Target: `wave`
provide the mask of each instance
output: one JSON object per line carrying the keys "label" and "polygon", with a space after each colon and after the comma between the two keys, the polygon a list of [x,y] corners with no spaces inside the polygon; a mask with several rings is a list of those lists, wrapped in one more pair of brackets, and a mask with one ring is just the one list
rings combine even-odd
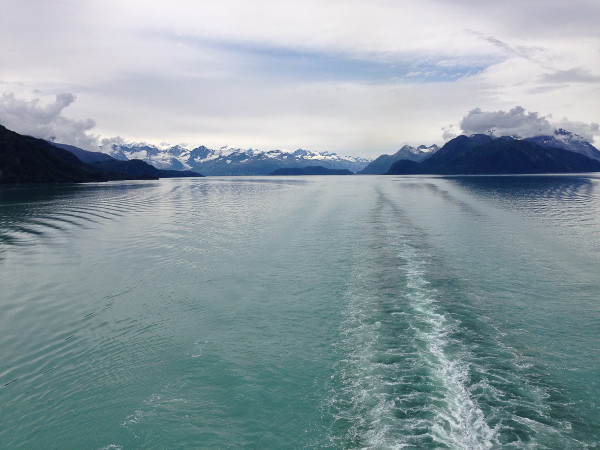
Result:
{"label": "wave", "polygon": [[529,362],[514,349],[504,344],[502,334],[489,323],[471,300],[468,286],[444,266],[444,260],[429,247],[426,234],[412,223],[396,203],[400,197],[380,192],[372,216],[369,243],[357,258],[354,272],[347,289],[345,319],[340,328],[339,350],[347,356],[337,365],[326,409],[336,419],[330,431],[329,441],[333,446],[368,448],[400,448],[406,446],[422,448],[485,448],[535,446],[555,446],[577,447],[581,445],[571,434],[573,417],[566,413],[566,399],[539,374],[544,371]]}

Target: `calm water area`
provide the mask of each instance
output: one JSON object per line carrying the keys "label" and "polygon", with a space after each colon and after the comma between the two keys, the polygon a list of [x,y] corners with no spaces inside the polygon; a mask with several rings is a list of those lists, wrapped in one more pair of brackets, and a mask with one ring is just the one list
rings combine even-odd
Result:
{"label": "calm water area", "polygon": [[431,176],[239,177],[0,188],[0,448],[118,449],[145,448],[597,448],[600,444],[600,174],[558,176],[435,177]]}

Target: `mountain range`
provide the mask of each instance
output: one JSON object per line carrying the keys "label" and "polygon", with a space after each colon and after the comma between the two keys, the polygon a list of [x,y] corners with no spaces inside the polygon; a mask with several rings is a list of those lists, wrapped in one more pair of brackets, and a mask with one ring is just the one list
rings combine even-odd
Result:
{"label": "mountain range", "polygon": [[301,168],[297,167],[287,168],[280,168],[273,171],[270,175],[284,176],[297,175],[354,175],[354,173],[347,169],[331,169],[321,166],[307,166]]}
{"label": "mountain range", "polygon": [[577,153],[579,153],[592,159],[600,160],[600,151],[588,142],[582,137],[576,134],[563,129],[558,129],[554,131],[554,135],[544,135],[528,138],[526,140],[542,146],[558,148],[571,151]]}
{"label": "mountain range", "polygon": [[442,175],[473,174],[519,174],[595,172],[600,171],[600,152],[580,137],[563,130],[557,130],[554,136],[542,136],[525,139],[510,137],[495,137],[488,135],[478,134],[468,137],[463,135],[449,141],[439,150],[420,162],[405,159],[395,162],[386,174],[438,174]]}
{"label": "mountain range", "polygon": [[[552,171],[562,172],[581,171],[575,163],[558,163],[559,160],[572,159],[569,155],[561,159],[562,153],[555,154],[555,163],[539,160],[530,164],[525,164],[524,154],[519,152],[502,155],[500,147],[507,152],[509,147],[520,148],[523,152],[527,145],[515,142],[524,142],[536,146],[578,153],[589,158],[600,161],[600,152],[582,137],[563,129],[558,129],[551,135],[544,135],[523,139],[507,137],[497,138],[490,135],[481,135],[490,140],[503,139],[503,144],[495,144],[497,152],[487,157],[492,160],[496,157],[507,159],[503,164],[499,161],[484,161],[482,156],[468,155],[469,160],[449,162],[449,156],[443,157],[445,153],[436,145],[416,147],[405,145],[392,155],[382,155],[374,160],[349,156],[340,156],[334,153],[309,151],[301,149],[291,152],[280,150],[263,151],[224,147],[217,150],[199,146],[191,149],[184,145],[155,145],[144,143],[118,143],[108,144],[100,148],[102,152],[120,160],[140,159],[160,169],[179,170],[192,170],[211,176],[248,175],[268,175],[280,169],[293,172],[309,167],[319,166],[327,169],[340,170],[347,170],[360,174],[385,174],[389,171],[433,173],[454,173],[458,171],[466,171],[470,173],[522,173],[529,172],[536,173]],[[399,161],[404,161],[392,171],[392,166]],[[467,158],[467,154],[460,154],[459,159]],[[450,140],[444,147],[454,145]]]}
{"label": "mountain range", "polygon": [[419,163],[440,149],[436,144],[429,147],[423,145],[416,147],[405,145],[393,155],[389,155],[385,154],[380,156],[371,162],[363,169],[356,173],[361,174],[372,174],[374,175],[385,174],[396,161],[403,160],[407,160],[417,162]]}
{"label": "mountain range", "polygon": [[119,180],[146,179],[156,179],[164,177],[197,177],[203,175],[193,172],[169,171],[157,169],[143,161],[137,160],[121,161],[100,152],[90,152],[68,145],[57,146],[44,140],[18,134],[0,125],[0,184],[80,182],[97,182]]}
{"label": "mountain range", "polygon": [[504,174],[593,172],[600,171],[600,151],[580,136],[560,128],[552,134],[521,139],[516,137],[498,137],[487,135],[460,136],[449,141],[441,149],[436,146],[403,147],[393,155],[383,155],[372,161],[357,157],[341,157],[334,153],[318,153],[300,149],[291,153],[279,150],[263,151],[223,148],[215,150],[202,146],[191,149],[181,146],[157,146],[146,144],[118,144],[102,147],[100,152],[91,152],[66,144],[58,144],[15,133],[0,125],[0,184],[106,181],[113,180],[200,176],[195,170],[201,169],[206,175],[255,175],[312,173],[411,174]]}
{"label": "mountain range", "polygon": [[317,165],[330,169],[346,169],[356,173],[369,164],[370,160],[365,158],[346,156],[340,156],[334,153],[324,152],[316,152],[300,149],[293,152],[288,152],[281,150],[259,151],[251,149],[233,149],[226,146],[216,150],[201,146],[191,149],[180,145],[168,146],[170,145],[158,146],[145,143],[123,143],[102,146],[101,150],[117,159],[125,160],[134,158],[141,159],[158,168],[180,170],[184,169],[197,171],[205,175],[216,176],[243,175],[268,175],[279,168],[300,168]]}

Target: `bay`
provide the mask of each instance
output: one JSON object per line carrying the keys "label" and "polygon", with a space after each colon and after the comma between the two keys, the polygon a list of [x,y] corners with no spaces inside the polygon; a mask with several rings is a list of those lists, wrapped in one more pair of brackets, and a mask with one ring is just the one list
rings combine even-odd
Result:
{"label": "bay", "polygon": [[600,420],[597,413],[600,399],[600,179],[597,174],[558,176],[460,177],[233,177],[32,187],[2,187],[0,195],[0,447],[51,448],[401,448],[584,448],[600,445]]}

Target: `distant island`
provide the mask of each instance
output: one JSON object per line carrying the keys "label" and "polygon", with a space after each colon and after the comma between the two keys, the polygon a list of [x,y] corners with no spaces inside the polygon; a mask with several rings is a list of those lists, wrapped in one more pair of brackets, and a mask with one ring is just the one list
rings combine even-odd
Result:
{"label": "distant island", "polygon": [[53,144],[44,140],[18,134],[0,125],[0,184],[57,183],[74,182],[72,183],[113,181],[120,180],[152,180],[168,177],[200,177],[203,175],[190,171],[160,170],[140,160],[120,161],[110,156],[100,152],[91,152],[68,145]]}
{"label": "distant island", "polygon": [[574,140],[567,141],[552,137],[544,140],[539,138],[519,139],[508,137],[496,137],[480,134],[469,137],[460,136],[449,141],[439,150],[420,162],[403,159],[395,162],[386,174],[394,175],[428,174],[449,175],[522,174],[600,172],[600,152],[587,142],[577,145],[573,144]]}
{"label": "distant island", "polygon": [[321,166],[308,166],[304,167],[295,167],[281,168],[277,169],[270,173],[270,175],[286,176],[313,175],[354,175],[354,173],[347,169],[334,169],[328,168]]}

